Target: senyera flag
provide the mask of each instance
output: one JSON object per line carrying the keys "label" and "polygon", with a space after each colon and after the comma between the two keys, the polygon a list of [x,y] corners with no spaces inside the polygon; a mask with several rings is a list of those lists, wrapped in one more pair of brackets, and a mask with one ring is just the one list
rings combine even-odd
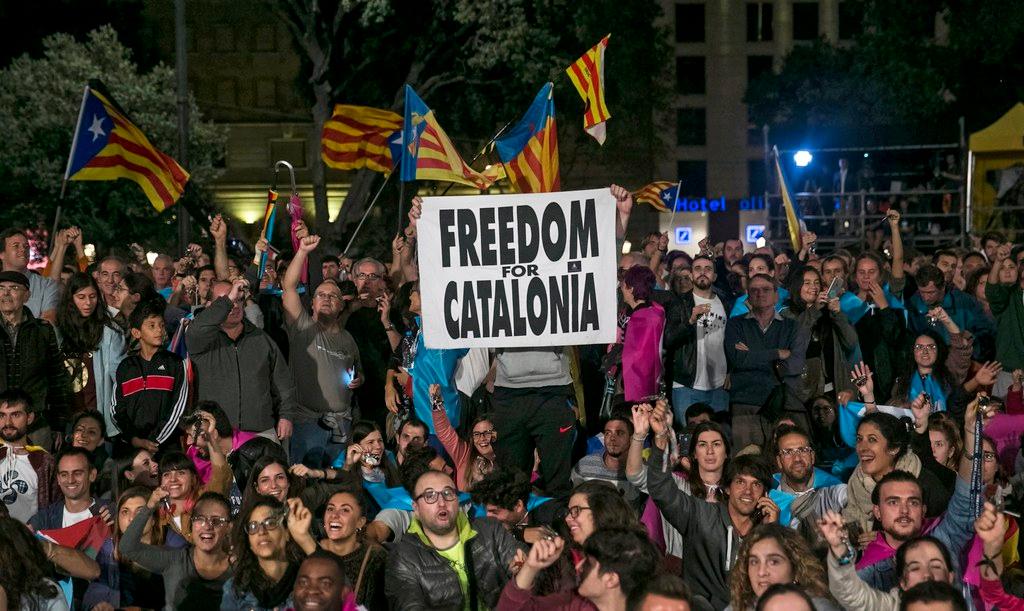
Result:
{"label": "senyera flag", "polygon": [[602,146],[606,137],[606,121],[612,117],[606,105],[604,95],[604,59],[610,36],[610,33],[565,70],[567,74],[585,103],[584,125],[585,131],[596,139]]}
{"label": "senyera flag", "polygon": [[551,192],[560,190],[558,145],[553,96],[553,84],[549,82],[543,86],[518,124],[495,142],[495,147],[510,180],[517,190],[522,193]]}
{"label": "senyera flag", "polygon": [[84,552],[94,559],[105,541],[111,534],[110,528],[98,514],[93,517],[83,520],[71,526],[57,529],[40,530],[36,533],[39,538],[43,538],[61,546],[76,549]]}
{"label": "senyera flag", "polygon": [[85,89],[66,170],[64,180],[113,180],[124,178],[134,181],[141,187],[152,205],[160,212],[173,204],[181,197],[190,176],[174,159],[157,149],[114,100],[99,80],[90,80]]}
{"label": "senyera flag", "polygon": [[387,110],[363,106],[337,104],[334,108],[331,118],[325,123],[322,135],[321,157],[328,167],[344,170],[355,170],[363,168],[386,174],[392,171],[394,164],[388,140],[402,129],[403,116]]}

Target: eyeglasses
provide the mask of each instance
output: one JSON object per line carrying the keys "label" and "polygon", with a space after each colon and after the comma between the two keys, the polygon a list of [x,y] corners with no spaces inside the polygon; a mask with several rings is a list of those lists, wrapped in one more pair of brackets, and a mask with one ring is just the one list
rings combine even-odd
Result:
{"label": "eyeglasses", "polygon": [[267,518],[259,522],[253,521],[248,522],[245,526],[246,534],[253,535],[261,531],[266,532],[270,532],[276,530],[281,527],[286,516],[284,513],[278,513]]}
{"label": "eyeglasses", "polygon": [[585,510],[589,511],[592,509],[588,506],[582,506],[577,505],[568,507],[568,515],[575,519],[579,517],[580,513]]}
{"label": "eyeglasses", "polygon": [[808,455],[813,452],[812,448],[808,446],[780,449],[778,453],[780,456],[788,458],[793,457],[799,455]]}
{"label": "eyeglasses", "polygon": [[228,518],[217,516],[193,515],[191,519],[193,526],[199,526],[208,525],[214,528],[219,528],[229,523]]}
{"label": "eyeglasses", "polygon": [[997,459],[997,453],[990,451],[982,451],[982,455],[984,462],[995,462]]}
{"label": "eyeglasses", "polygon": [[937,344],[914,344],[914,351],[919,352],[933,352],[937,350]]}
{"label": "eyeglasses", "polygon": [[432,489],[428,489],[416,497],[415,501],[421,499],[428,504],[435,504],[441,497],[445,502],[450,502],[457,499],[458,495],[456,490],[450,487],[446,487],[439,491]]}
{"label": "eyeglasses", "polygon": [[355,278],[361,280],[372,280],[370,281],[380,280],[382,277],[382,275],[377,273],[364,273],[360,272],[360,273],[355,274]]}
{"label": "eyeglasses", "polygon": [[128,291],[128,287],[126,285],[120,284],[113,288],[114,293],[115,292],[126,292]]}
{"label": "eyeglasses", "polygon": [[341,301],[342,297],[340,295],[332,293],[328,293],[316,292],[315,297],[322,300],[334,300]]}
{"label": "eyeglasses", "polygon": [[495,432],[494,428],[481,431],[476,431],[472,432],[472,437],[475,439],[479,439],[486,438],[492,436]]}

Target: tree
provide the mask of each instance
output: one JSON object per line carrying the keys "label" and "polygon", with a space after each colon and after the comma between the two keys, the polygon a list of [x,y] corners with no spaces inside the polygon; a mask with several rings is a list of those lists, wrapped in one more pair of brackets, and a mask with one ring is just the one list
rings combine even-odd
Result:
{"label": "tree", "polygon": [[[586,154],[589,162],[610,165],[630,175],[662,151],[661,128],[654,122],[655,110],[665,107],[670,89],[665,70],[671,56],[666,33],[658,23],[660,4],[652,0],[624,3],[607,0],[578,3],[544,0],[440,0],[394,3],[383,0],[268,0],[292,33],[296,44],[307,64],[314,133],[320,133],[334,103],[339,101],[402,110],[402,86],[408,82],[439,115],[440,122],[468,159],[506,122],[518,119],[543,82],[555,80],[563,184],[573,184],[572,170],[577,154]],[[582,136],[582,103],[563,73],[567,65],[611,30],[612,36],[606,71],[609,104],[613,105],[608,140],[603,148]],[[350,191],[333,226],[328,225],[325,175],[317,139],[310,146],[317,229],[321,234],[336,238],[362,215],[377,176],[366,170],[353,175]],[[459,138],[464,134],[477,134],[473,139]]]}
{"label": "tree", "polygon": [[107,25],[89,33],[82,42],[62,33],[45,38],[41,57],[19,56],[0,72],[0,133],[7,133],[6,146],[0,148],[0,176],[6,205],[0,206],[0,226],[50,225],[57,205],[61,204],[64,223],[82,226],[86,239],[101,248],[115,241],[120,246],[136,241],[157,248],[169,248],[176,242],[175,215],[178,205],[189,204],[193,218],[204,218],[203,191],[220,172],[216,167],[223,154],[226,131],[204,120],[192,99],[189,153],[191,180],[185,196],[175,205],[158,215],[135,182],[120,180],[108,182],[69,181],[66,198],[58,199],[84,87],[89,78],[99,78],[157,148],[174,157],[178,137],[174,69],[159,63],[150,71],[140,74],[128,50],[119,42],[115,31]]}
{"label": "tree", "polygon": [[779,74],[767,74],[749,84],[745,99],[753,121],[796,134],[827,125],[841,139],[865,143],[882,138],[893,140],[950,140],[959,116],[964,116],[969,130],[980,128],[997,118],[1024,95],[1024,12],[1014,0],[922,0],[915,2],[889,2],[882,0],[845,0],[845,9],[863,14],[863,27],[850,45],[836,46],[821,41],[808,46],[794,46]]}

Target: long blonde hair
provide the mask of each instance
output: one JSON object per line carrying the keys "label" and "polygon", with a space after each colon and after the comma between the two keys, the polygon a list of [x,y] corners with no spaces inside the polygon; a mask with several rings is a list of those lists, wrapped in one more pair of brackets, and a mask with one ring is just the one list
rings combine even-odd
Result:
{"label": "long blonde hair", "polygon": [[774,539],[784,551],[793,569],[793,582],[799,584],[810,597],[830,597],[825,568],[811,550],[806,540],[794,531],[776,523],[757,525],[743,540],[737,558],[730,575],[730,603],[734,611],[745,611],[753,608],[757,601],[748,573],[748,561],[753,545],[763,540]]}

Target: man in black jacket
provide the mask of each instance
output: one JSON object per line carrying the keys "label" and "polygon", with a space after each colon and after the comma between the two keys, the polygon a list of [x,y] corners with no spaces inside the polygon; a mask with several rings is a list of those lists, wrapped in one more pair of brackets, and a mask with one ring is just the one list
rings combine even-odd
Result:
{"label": "man in black jacket", "polygon": [[512,576],[512,565],[518,554],[520,561],[525,559],[524,550],[499,521],[490,518],[470,520],[459,509],[459,496],[451,476],[438,471],[429,471],[418,477],[413,490],[413,521],[407,532],[388,555],[388,566],[385,589],[392,609],[441,609],[458,610],[496,607],[501,590]]}
{"label": "man in black jacket", "polygon": [[25,305],[30,297],[29,280],[24,274],[14,271],[2,271],[0,277],[0,391],[18,387],[31,397],[31,409],[36,414],[29,430],[29,441],[48,450],[52,447],[51,428],[62,433],[68,413],[70,398],[70,386],[67,372],[63,365],[54,329],[47,321],[34,317]]}
{"label": "man in black jacket", "polygon": [[708,256],[702,254],[694,258],[692,264],[693,290],[679,295],[682,321],[677,332],[664,340],[667,360],[671,360],[671,368],[667,368],[672,384],[672,405],[677,422],[685,422],[685,410],[696,402],[707,403],[717,412],[728,411],[729,396],[724,384],[727,372],[727,363],[724,350],[724,329],[734,301],[714,284],[717,277],[714,261]]}

